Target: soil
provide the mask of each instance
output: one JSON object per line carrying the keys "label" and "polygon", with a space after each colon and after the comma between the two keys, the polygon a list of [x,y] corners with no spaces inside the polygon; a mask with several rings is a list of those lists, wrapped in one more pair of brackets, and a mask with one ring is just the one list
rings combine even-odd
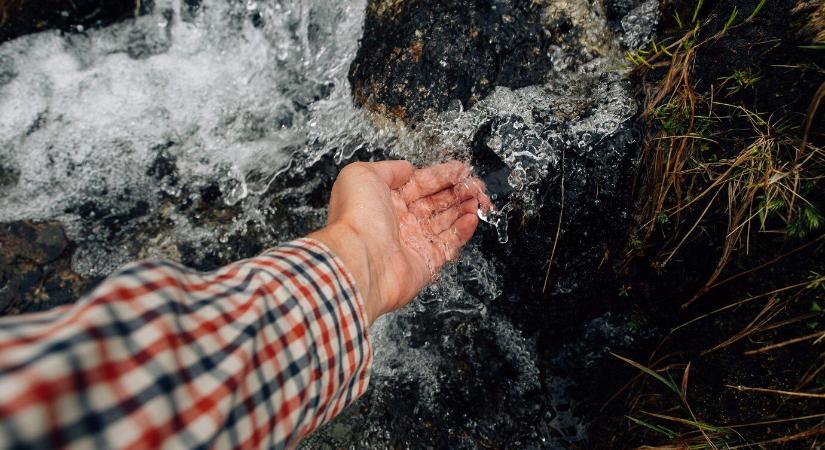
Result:
{"label": "soil", "polygon": [[[822,413],[821,400],[802,400],[764,393],[740,392],[725,385],[819,392],[818,381],[801,389],[799,383],[804,373],[820,363],[820,350],[806,342],[748,356],[744,352],[818,331],[821,316],[816,305],[825,297],[822,290],[794,290],[760,298],[703,319],[672,333],[664,333],[653,347],[636,349],[641,363],[661,367],[672,365],[671,375],[680,381],[686,364],[691,362],[687,398],[695,416],[704,422],[719,426],[743,424]],[[807,243],[807,247],[775,263],[714,288],[688,308],[680,307],[702,287],[721,255],[722,239],[726,233],[727,215],[721,207],[710,211],[702,230],[687,242],[667,267],[653,269],[672,229],[662,224],[640,258],[622,278],[628,308],[644,324],[654,324],[665,331],[723,306],[804,281],[825,269],[825,246],[819,237],[823,230],[803,239],[753,232],[749,244],[749,253],[737,252],[719,281],[760,266]],[[730,93],[718,101],[745,106],[752,111],[772,113],[773,120],[782,120],[802,131],[813,94],[824,81],[825,52],[800,47],[812,43],[796,32],[806,24],[807,16],[793,13],[794,1],[768,1],[753,21],[731,31],[697,51],[693,74],[698,93],[705,93],[738,70],[760,77],[753,87]],[[678,430],[689,430],[676,423],[654,419],[641,411],[687,417],[677,396],[649,377],[644,377],[609,402],[591,426],[591,444],[598,448],[616,448],[669,442],[667,438],[631,423],[622,416],[629,415]],[[813,429],[818,432],[803,438],[771,444],[766,447],[810,448],[824,430],[819,419],[740,428],[721,439],[731,445],[775,439]],[[772,321],[806,319],[766,332],[755,334],[717,350],[705,353],[746,328],[772,298],[786,305]],[[744,18],[758,5],[757,1],[728,0],[703,3],[699,18],[711,18],[701,32],[708,37],[721,29],[735,6]],[[725,157],[754,135],[744,116],[728,118],[723,124],[718,157]],[[695,3],[666,4],[658,38],[678,38],[683,34],[673,16],[691,17]],[[825,140],[825,114],[821,109],[813,121],[809,139],[821,146]],[[804,194],[821,212],[825,206],[822,182],[818,182]],[[650,86],[664,79],[664,69],[634,80],[640,86]],[[630,372],[618,362],[614,369],[629,376]],[[696,218],[696,214],[682,219],[686,224]]]}

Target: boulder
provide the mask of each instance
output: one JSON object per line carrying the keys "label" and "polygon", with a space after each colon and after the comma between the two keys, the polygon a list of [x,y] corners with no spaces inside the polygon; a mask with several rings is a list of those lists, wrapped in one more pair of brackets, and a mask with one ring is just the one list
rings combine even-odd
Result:
{"label": "boulder", "polygon": [[[360,106],[413,127],[452,129],[467,134],[461,145],[469,147],[471,160],[503,211],[497,233],[487,233],[485,248],[506,262],[513,288],[525,298],[537,298],[555,294],[593,293],[610,264],[626,229],[631,179],[635,169],[638,133],[629,121],[636,109],[627,84],[609,63],[619,39],[610,28],[608,17],[598,8],[589,12],[576,3],[529,0],[371,0],[368,5],[361,45],[349,71],[353,99]],[[617,17],[633,6],[629,3],[621,7],[611,6],[609,13]]]}
{"label": "boulder", "polygon": [[103,26],[123,20],[127,18],[145,14],[151,10],[154,4],[153,0],[75,0],[71,1],[55,0],[11,0],[0,3],[0,43],[25,34],[56,28],[61,30],[81,32],[86,28]]}

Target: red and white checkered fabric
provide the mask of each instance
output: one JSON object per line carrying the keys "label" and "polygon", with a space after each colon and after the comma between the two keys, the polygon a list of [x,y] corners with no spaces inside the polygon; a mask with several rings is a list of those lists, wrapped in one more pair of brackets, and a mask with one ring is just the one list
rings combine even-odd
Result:
{"label": "red and white checkered fabric", "polygon": [[372,355],[363,300],[341,260],[319,241],[303,239],[287,243],[254,258],[238,262],[209,273],[199,273],[167,261],[144,261],[131,264],[102,283],[94,292],[74,305],[43,313],[0,319],[0,448],[292,448],[307,434],[329,420],[366,391]]}

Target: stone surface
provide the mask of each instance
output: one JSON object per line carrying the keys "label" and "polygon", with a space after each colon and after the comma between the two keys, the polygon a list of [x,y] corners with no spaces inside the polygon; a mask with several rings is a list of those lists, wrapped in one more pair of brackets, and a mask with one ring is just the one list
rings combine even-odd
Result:
{"label": "stone surface", "polygon": [[517,88],[542,82],[553,63],[550,47],[571,38],[573,24],[566,15],[547,15],[546,1],[434,0],[404,1],[391,0],[369,2],[361,47],[351,67],[350,78],[356,102],[372,110],[383,111],[408,121],[417,121],[428,113],[444,111],[457,103],[466,109],[486,96],[497,86]]}
{"label": "stone surface", "polygon": [[[593,292],[603,274],[610,271],[611,258],[623,236],[628,217],[630,186],[635,164],[638,133],[627,120],[636,112],[627,87],[605,62],[619,38],[611,28],[639,4],[635,1],[610,1],[603,12],[600,6],[583,2],[559,2],[504,0],[399,1],[375,0],[369,2],[361,45],[349,73],[355,103],[390,118],[451,133],[466,132],[471,161],[506,214],[507,245],[495,243],[495,234],[485,235],[488,250],[505,261],[508,268],[505,278],[512,278],[506,291],[519,292],[526,298]],[[446,110],[458,119],[429,119]]]}
{"label": "stone surface", "polygon": [[[610,361],[607,349],[626,352],[645,338],[626,328],[622,313],[604,314],[617,306],[606,300],[617,296],[611,270],[629,222],[630,194],[640,137],[631,119],[636,110],[629,86],[616,71],[616,44],[624,7],[630,12],[637,4],[613,5],[612,24],[598,5],[590,2],[453,1],[446,2],[373,0],[369,2],[362,44],[349,72],[354,101],[381,119],[399,122],[416,133],[435,135],[420,142],[431,153],[454,151],[471,162],[486,183],[500,211],[495,228],[484,223],[456,266],[447,269],[440,284],[420,295],[416,305],[392,318],[392,326],[377,324],[377,362],[370,392],[355,407],[305,444],[307,448],[325,447],[520,448],[559,448],[582,444],[594,404],[615,390],[595,374]],[[307,168],[302,178],[330,182],[333,171],[318,163]]]}
{"label": "stone surface", "polygon": [[68,240],[60,223],[55,221],[43,222],[19,221],[0,224],[0,315],[47,310],[55,306],[72,303],[93,284],[92,280],[83,279],[71,270],[71,261],[74,245]]}
{"label": "stone surface", "polygon": [[9,0],[0,3],[0,43],[22,35],[47,29],[55,28],[67,31],[81,32],[90,27],[97,27],[107,25],[128,18],[144,14],[151,10],[154,4],[154,0],[75,0],[71,1],[57,0]]}

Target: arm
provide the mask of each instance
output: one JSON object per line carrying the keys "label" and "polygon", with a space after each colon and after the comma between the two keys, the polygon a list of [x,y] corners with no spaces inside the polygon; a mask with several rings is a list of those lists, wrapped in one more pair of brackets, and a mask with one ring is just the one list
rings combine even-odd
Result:
{"label": "arm", "polygon": [[0,449],[21,445],[28,448],[79,447],[158,448],[161,444],[182,447],[293,447],[299,438],[339,412],[366,389],[371,354],[363,302],[341,260],[318,241],[298,240],[280,246],[258,257],[232,264],[210,274],[200,274],[169,262],[144,261],[124,268],[74,307],[31,317],[4,319],[0,325]]}
{"label": "arm", "polygon": [[340,175],[332,192],[328,226],[304,239],[284,244],[255,258],[241,261],[207,274],[196,273],[174,263],[149,261],[132,264],[114,275],[78,304],[41,314],[0,319],[0,447],[93,447],[156,448],[160,446],[203,447],[294,447],[301,438],[334,416],[363,393],[368,383],[371,352],[367,327],[375,318],[408,302],[448,258],[454,257],[476,227],[475,209],[479,200],[488,205],[479,181],[468,178],[468,168],[456,163],[416,171],[406,162],[386,162],[350,165]]}

